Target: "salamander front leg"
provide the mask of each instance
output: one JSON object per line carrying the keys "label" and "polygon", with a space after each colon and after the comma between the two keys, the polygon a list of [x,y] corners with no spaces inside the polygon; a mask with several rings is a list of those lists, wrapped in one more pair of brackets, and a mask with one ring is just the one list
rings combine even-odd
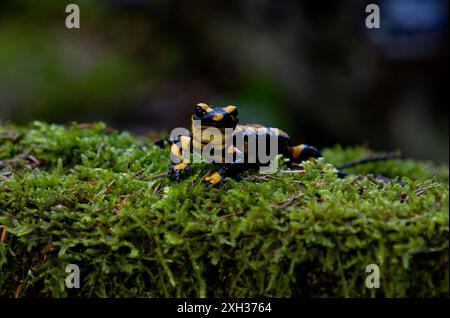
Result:
{"label": "salamander front leg", "polygon": [[245,169],[245,165],[242,163],[231,163],[220,167],[218,170],[209,175],[205,177],[204,177],[203,181],[210,185],[216,186],[219,187],[223,185],[224,183],[224,178],[228,177],[232,177],[234,176]]}
{"label": "salamander front leg", "polygon": [[205,177],[203,181],[211,185],[221,187],[224,183],[224,177],[230,177],[234,176],[239,173],[245,169],[244,157],[243,153],[233,146],[230,146],[227,150],[229,154],[233,154],[235,157],[233,162],[224,164],[215,172]]}
{"label": "salamander front leg", "polygon": [[172,163],[169,169],[168,173],[168,177],[177,181],[177,182],[181,180],[183,174],[191,172],[190,166],[190,159],[186,154],[190,148],[190,144],[191,140],[190,137],[185,136],[181,136],[179,140],[171,145],[171,153]]}
{"label": "salamander front leg", "polygon": [[177,181],[178,182],[180,181],[182,177],[185,173],[189,173],[191,172],[191,168],[190,168],[188,163],[186,162],[181,162],[183,163],[175,164],[172,163],[169,169],[168,173],[168,177]]}
{"label": "salamander front leg", "polygon": [[223,185],[224,183],[224,179],[226,176],[226,169],[220,168],[215,172],[205,177],[204,177],[203,181],[210,185],[216,186],[219,187]]}

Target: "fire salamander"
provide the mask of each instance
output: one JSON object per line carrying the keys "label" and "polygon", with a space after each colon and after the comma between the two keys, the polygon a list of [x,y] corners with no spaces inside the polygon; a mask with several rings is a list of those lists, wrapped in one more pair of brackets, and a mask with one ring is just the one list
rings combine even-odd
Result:
{"label": "fire salamander", "polygon": [[[204,103],[200,103],[196,105],[194,113],[191,118],[191,131],[189,135],[178,136],[175,140],[171,140],[171,152],[173,160],[168,173],[169,178],[179,181],[183,174],[190,172],[191,158],[183,155],[186,151],[190,153],[203,151],[208,144],[212,144],[215,148],[220,150],[219,155],[212,160],[218,167],[216,171],[205,177],[203,181],[209,184],[217,186],[222,185],[225,177],[234,176],[248,167],[262,166],[258,158],[253,157],[249,152],[248,141],[253,138],[277,138],[278,153],[290,159],[291,163],[299,163],[306,160],[313,160],[322,156],[317,148],[308,144],[293,145],[288,134],[279,128],[270,128],[255,124],[243,125],[238,125],[238,110],[236,106],[231,105],[224,107],[213,107]],[[222,138],[216,141],[213,137],[204,138],[204,131],[209,128],[213,128],[220,131]],[[392,158],[392,154],[378,158],[365,159],[345,165],[346,168],[363,163]],[[240,134],[244,136],[244,147],[236,147],[235,137]],[[224,159],[226,155],[232,156],[233,160],[227,163]],[[226,135],[226,128],[232,129],[232,135]],[[232,142],[228,138],[233,138]],[[266,142],[266,146],[271,144]]]}
{"label": "fire salamander", "polygon": [[[222,185],[224,177],[235,175],[243,170],[248,166],[259,166],[258,157],[254,157],[252,162],[248,153],[248,142],[251,137],[262,138],[269,138],[274,137],[278,139],[278,153],[297,163],[309,159],[321,157],[321,155],[317,148],[304,144],[293,146],[288,134],[280,129],[274,128],[269,128],[259,125],[238,125],[238,110],[236,106],[229,105],[225,107],[215,108],[204,103],[199,103],[195,108],[194,113],[191,118],[192,123],[190,136],[180,136],[178,140],[173,140],[171,147],[172,155],[178,158],[177,162],[173,162],[169,170],[169,177],[179,181],[183,173],[190,171],[190,158],[183,158],[183,151],[185,150],[202,152],[208,143],[212,143],[216,149],[220,149],[220,156],[214,159],[214,163],[220,164],[219,168],[213,173],[204,178],[205,181],[213,185]],[[209,138],[204,138],[204,131],[209,128],[217,128],[222,134],[223,138],[217,142]],[[226,137],[233,137],[239,134],[243,134],[245,146],[242,150],[235,146],[234,142],[230,142]],[[227,151],[229,155],[233,155],[234,160],[229,163],[223,163]],[[234,130],[231,136],[225,134],[225,128],[230,128]],[[202,125],[197,125],[199,120]],[[270,142],[265,144],[269,146]],[[224,148],[228,145],[228,149]]]}

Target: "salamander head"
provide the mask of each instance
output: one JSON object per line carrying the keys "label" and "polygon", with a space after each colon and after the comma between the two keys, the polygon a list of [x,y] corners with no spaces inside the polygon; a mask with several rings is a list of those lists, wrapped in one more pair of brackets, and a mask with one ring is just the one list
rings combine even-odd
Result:
{"label": "salamander head", "polygon": [[192,120],[201,120],[201,126],[208,126],[220,128],[235,128],[238,122],[237,113],[238,115],[237,107],[231,105],[224,107],[220,107],[214,108],[204,103],[198,103],[195,108]]}

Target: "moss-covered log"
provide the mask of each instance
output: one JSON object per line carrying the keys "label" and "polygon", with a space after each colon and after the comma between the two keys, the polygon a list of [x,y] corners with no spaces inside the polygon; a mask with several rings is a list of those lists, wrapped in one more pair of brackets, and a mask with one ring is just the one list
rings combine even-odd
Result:
{"label": "moss-covered log", "polygon": [[[338,179],[333,166],[372,153],[363,147],[324,149],[324,159],[306,163],[292,171],[284,163],[276,174],[266,176],[247,171],[240,180],[228,180],[221,189],[205,188],[200,179],[212,166],[205,164],[193,165],[193,175],[178,184],[167,179],[164,174],[169,166],[168,150],[154,146],[147,140],[129,134],[111,131],[102,124],[61,126],[36,122],[29,127],[0,126],[0,223],[2,230],[0,249],[0,297],[70,296],[77,297],[176,297],[180,296],[239,297],[273,296],[280,297],[354,296],[359,297],[448,297],[449,275],[449,245],[448,168],[410,160],[393,160],[360,166],[350,177]],[[67,264],[77,264],[82,272],[80,289],[67,289],[65,285]],[[371,263],[380,267],[380,289],[366,288],[366,268]],[[374,177],[375,173],[395,178],[387,184]]]}

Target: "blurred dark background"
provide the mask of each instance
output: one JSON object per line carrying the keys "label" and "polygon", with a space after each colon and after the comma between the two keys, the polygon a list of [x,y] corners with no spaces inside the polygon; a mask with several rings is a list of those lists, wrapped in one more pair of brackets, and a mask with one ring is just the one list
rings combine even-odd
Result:
{"label": "blurred dark background", "polygon": [[[34,120],[64,123],[75,121],[85,122],[101,120],[117,128],[145,134],[152,130],[170,130],[178,126],[189,127],[190,115],[196,102],[206,102],[217,106],[232,104],[239,106],[241,123],[259,123],[282,128],[291,134],[296,141],[324,147],[339,143],[343,145],[365,144],[376,150],[400,149],[405,156],[448,163],[448,0],[322,1],[253,0],[245,1],[117,0],[62,1],[0,0],[0,120],[22,124]],[[81,29],[65,28],[65,7],[70,3],[78,4],[81,12]],[[378,3],[381,14],[381,29],[367,29],[365,6],[370,3]]]}

